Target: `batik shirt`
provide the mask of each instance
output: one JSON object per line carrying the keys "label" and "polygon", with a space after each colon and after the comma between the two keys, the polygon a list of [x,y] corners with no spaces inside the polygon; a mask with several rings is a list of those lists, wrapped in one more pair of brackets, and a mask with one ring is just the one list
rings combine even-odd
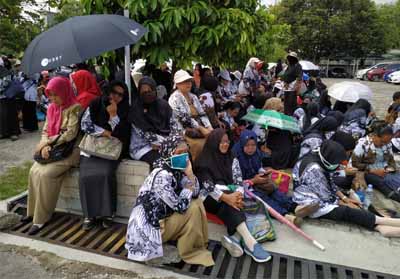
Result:
{"label": "batik shirt", "polygon": [[171,172],[160,168],[155,168],[146,179],[140,189],[138,197],[131,213],[128,225],[125,246],[128,251],[128,258],[137,261],[144,261],[163,256],[162,239],[159,221],[170,216],[174,213],[183,213],[189,208],[192,198],[198,196],[199,192],[199,184],[197,179],[192,191],[183,187],[191,181],[184,175],[181,180],[177,181]]}
{"label": "batik shirt", "polygon": [[294,202],[300,205],[304,205],[319,204],[319,208],[318,211],[310,215],[311,218],[317,218],[327,214],[337,207],[338,207],[338,199],[336,193],[338,191],[338,187],[333,181],[332,177],[324,171],[320,165],[316,163],[310,163],[303,172],[300,177],[298,173],[299,164],[298,163],[295,176],[297,181],[297,186],[294,191],[293,198]]}
{"label": "batik shirt", "polygon": [[192,117],[190,107],[183,94],[177,90],[169,97],[169,104],[173,111],[172,117],[173,121],[173,130],[183,133],[186,128],[198,128],[199,126],[203,126],[206,128],[211,127],[211,124],[206,114],[203,109],[201,104],[198,98],[194,94],[190,93],[189,96],[198,114],[197,118]]}

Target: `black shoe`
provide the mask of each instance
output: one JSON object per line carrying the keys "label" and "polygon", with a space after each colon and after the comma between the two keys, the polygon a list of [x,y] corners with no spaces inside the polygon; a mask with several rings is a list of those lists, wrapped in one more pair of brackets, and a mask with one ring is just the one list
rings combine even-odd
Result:
{"label": "black shoe", "polygon": [[102,227],[106,229],[110,228],[111,226],[112,228],[113,223],[112,218],[105,218],[103,219],[102,220]]}
{"label": "black shoe", "polygon": [[25,217],[21,218],[21,222],[26,223],[28,223],[32,221],[33,219],[33,217],[31,216],[23,216]]}
{"label": "black shoe", "polygon": [[38,233],[41,229],[43,227],[36,226],[38,225],[34,225],[29,229],[28,234],[29,235],[34,235]]}
{"label": "black shoe", "polygon": [[88,231],[95,227],[96,226],[95,219],[93,218],[85,218],[83,222],[82,227],[83,230]]}

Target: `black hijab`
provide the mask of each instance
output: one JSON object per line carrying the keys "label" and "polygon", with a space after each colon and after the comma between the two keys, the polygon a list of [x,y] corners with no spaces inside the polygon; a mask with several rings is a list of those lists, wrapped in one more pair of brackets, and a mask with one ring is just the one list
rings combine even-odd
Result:
{"label": "black hijab", "polygon": [[307,105],[306,114],[303,120],[303,130],[307,130],[311,125],[311,119],[315,117],[320,118],[319,110],[320,110],[318,103],[312,102],[308,104]]}
{"label": "black hijab", "polygon": [[93,123],[109,131],[113,131],[109,123],[110,116],[106,109],[110,104],[109,100],[109,96],[114,87],[118,86],[124,89],[124,95],[122,100],[118,103],[117,108],[117,114],[120,120],[120,122],[114,130],[112,135],[118,138],[123,134],[125,135],[127,133],[125,131],[121,131],[121,128],[125,126],[129,110],[129,104],[128,89],[125,83],[120,81],[111,81],[105,90],[105,94],[95,99],[91,102],[89,106],[91,119]]}
{"label": "black hijab", "polygon": [[335,131],[338,127],[339,126],[337,121],[336,118],[335,118],[331,116],[327,116],[327,117],[321,119],[308,128],[304,133],[303,133],[305,137],[307,134],[314,133],[322,133],[331,131]]}
{"label": "black hijab", "polygon": [[212,131],[208,137],[203,149],[195,163],[195,172],[200,181],[202,182],[210,180],[215,184],[229,185],[233,183],[232,166],[234,158],[230,149],[226,154],[222,154],[219,149],[219,146],[223,137],[226,133],[224,129],[219,128]]}
{"label": "black hijab", "polygon": [[327,169],[325,165],[322,161],[321,156],[326,161],[331,164],[338,164],[347,159],[345,150],[342,145],[332,140],[325,140],[322,144],[318,152],[311,152],[305,156],[302,160],[300,164],[299,171],[299,175],[301,176],[308,165],[312,163],[317,163],[325,170],[325,174],[328,178],[330,170]]}
{"label": "black hijab", "polygon": [[169,105],[165,100],[157,98],[155,101],[150,104],[145,104],[141,95],[140,94],[141,87],[146,84],[150,86],[153,91],[156,92],[156,83],[152,78],[148,77],[143,77],[139,82],[138,87],[139,93],[139,97],[135,101],[133,105],[129,114],[129,122],[134,124],[138,128],[145,132],[150,132],[164,136],[169,135],[170,131],[170,120],[172,116],[172,110]]}
{"label": "black hijab", "polygon": [[346,151],[351,151],[355,149],[356,143],[355,139],[353,138],[351,134],[346,133],[342,131],[338,131],[332,136],[331,140],[332,140],[342,145],[343,147]]}
{"label": "black hijab", "polygon": [[343,122],[344,118],[344,114],[342,112],[338,111],[329,111],[327,114],[327,116],[331,116],[335,118],[337,121],[338,126],[340,126]]}
{"label": "black hijab", "polygon": [[357,109],[363,109],[365,112],[367,116],[368,116],[372,109],[371,105],[367,100],[363,99],[359,99],[358,101],[351,106],[347,112],[349,112],[353,111]]}

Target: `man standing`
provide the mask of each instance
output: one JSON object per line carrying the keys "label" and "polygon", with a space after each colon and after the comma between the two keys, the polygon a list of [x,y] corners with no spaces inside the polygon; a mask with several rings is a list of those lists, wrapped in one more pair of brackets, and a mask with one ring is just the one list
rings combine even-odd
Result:
{"label": "man standing", "polygon": [[300,89],[302,81],[303,74],[301,65],[299,63],[298,57],[296,52],[290,52],[287,56],[288,65],[286,69],[281,77],[284,83],[284,113],[288,115],[292,116],[297,106],[297,95]]}

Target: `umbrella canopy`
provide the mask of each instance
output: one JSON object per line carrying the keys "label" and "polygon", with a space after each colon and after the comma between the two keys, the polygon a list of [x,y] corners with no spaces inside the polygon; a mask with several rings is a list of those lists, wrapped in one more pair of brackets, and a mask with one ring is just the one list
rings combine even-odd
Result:
{"label": "umbrella canopy", "polygon": [[300,130],[296,121],[293,117],[283,114],[273,110],[254,109],[245,115],[242,119],[264,126],[269,126],[281,129],[282,130],[286,130],[297,133],[300,133]]}
{"label": "umbrella canopy", "polygon": [[340,101],[354,103],[360,99],[365,99],[371,102],[372,98],[372,90],[367,86],[358,82],[345,81],[343,82],[337,83],[328,88],[328,95],[335,99]]}
{"label": "umbrella canopy", "polygon": [[22,62],[22,66],[23,70],[28,76],[46,70],[54,69],[58,67],[79,63],[108,51],[120,48],[124,46],[136,43],[148,30],[134,21],[126,17],[117,15],[89,15],[73,17],[53,27],[37,36],[29,45],[26,50]]}
{"label": "umbrella canopy", "polygon": [[313,63],[309,61],[303,60],[299,61],[299,62],[302,67],[302,70],[306,71],[319,70],[319,66],[318,66]]}

